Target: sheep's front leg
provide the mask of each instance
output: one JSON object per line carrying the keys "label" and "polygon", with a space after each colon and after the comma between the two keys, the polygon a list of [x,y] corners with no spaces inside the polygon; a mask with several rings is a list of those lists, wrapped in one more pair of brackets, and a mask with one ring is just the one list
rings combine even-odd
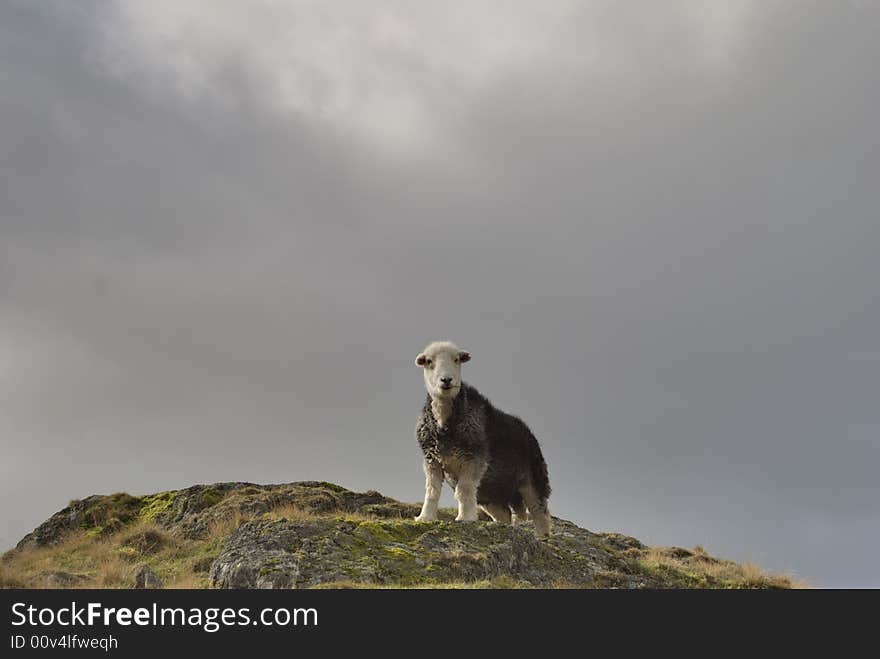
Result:
{"label": "sheep's front leg", "polygon": [[487,466],[485,462],[474,462],[464,466],[461,470],[455,489],[455,497],[458,503],[458,515],[455,521],[474,521],[478,520],[477,501],[476,496],[478,487]]}
{"label": "sheep's front leg", "polygon": [[425,496],[422,510],[415,520],[420,521],[432,521],[437,519],[437,510],[443,482],[443,470],[439,465],[432,461],[425,460],[423,464],[426,479],[425,484]]}

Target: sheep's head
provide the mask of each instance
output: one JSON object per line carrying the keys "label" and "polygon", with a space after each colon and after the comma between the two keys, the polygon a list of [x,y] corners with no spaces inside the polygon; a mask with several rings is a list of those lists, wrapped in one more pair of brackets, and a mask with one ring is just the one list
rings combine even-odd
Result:
{"label": "sheep's head", "polygon": [[460,391],[461,385],[461,364],[470,360],[470,354],[459,349],[455,344],[448,342],[432,342],[416,358],[415,363],[423,369],[424,380],[428,394],[434,399],[454,399]]}

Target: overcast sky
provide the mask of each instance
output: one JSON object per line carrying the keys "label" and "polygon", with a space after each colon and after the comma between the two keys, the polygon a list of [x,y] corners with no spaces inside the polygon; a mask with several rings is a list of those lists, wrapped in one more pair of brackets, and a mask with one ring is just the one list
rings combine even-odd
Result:
{"label": "overcast sky", "polygon": [[716,0],[384,2],[4,1],[0,5],[0,543],[4,549],[73,498],[122,490],[138,494],[228,479],[272,483],[316,478],[417,502],[423,495],[421,456],[412,432],[425,391],[413,358],[430,339],[451,339],[474,355],[463,375],[502,408],[522,416],[540,439],[551,471],[551,512],[593,530],[623,531],[652,544],[694,546],[828,586],[880,586],[880,255],[880,3],[848,1]]}

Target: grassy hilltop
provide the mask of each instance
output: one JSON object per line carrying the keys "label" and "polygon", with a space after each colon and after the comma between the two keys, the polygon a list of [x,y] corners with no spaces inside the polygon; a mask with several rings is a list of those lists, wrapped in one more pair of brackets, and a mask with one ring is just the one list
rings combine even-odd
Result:
{"label": "grassy hilltop", "polygon": [[651,548],[626,535],[589,532],[565,520],[554,519],[551,538],[537,539],[529,523],[519,528],[483,522],[456,523],[450,510],[441,511],[441,522],[415,522],[418,505],[398,502],[373,491],[358,493],[324,481],[275,485],[223,483],[136,497],[122,493],[76,500],[34,530],[0,560],[0,588],[70,588],[453,588],[788,588],[796,585],[787,577],[768,575],[753,565],[742,565],[712,557],[700,548]]}

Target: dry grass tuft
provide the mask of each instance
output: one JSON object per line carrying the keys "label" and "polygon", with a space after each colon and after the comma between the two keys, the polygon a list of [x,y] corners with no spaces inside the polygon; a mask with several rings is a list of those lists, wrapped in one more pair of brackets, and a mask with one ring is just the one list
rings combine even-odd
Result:
{"label": "dry grass tuft", "polygon": [[118,555],[109,552],[106,554],[96,558],[93,580],[96,586],[102,588],[126,588],[131,587],[133,579],[133,568],[131,564]]}
{"label": "dry grass tuft", "polygon": [[207,540],[212,541],[219,541],[226,538],[242,524],[253,519],[256,515],[248,514],[235,510],[228,515],[212,523],[208,529]]}
{"label": "dry grass tuft", "polygon": [[123,535],[119,544],[123,547],[130,549],[135,553],[139,555],[146,555],[155,554],[165,547],[172,543],[168,534],[163,530],[151,523],[144,523],[138,525]]}
{"label": "dry grass tuft", "polygon": [[54,585],[47,580],[46,575],[59,573],[68,574],[77,580],[78,584],[70,583],[72,588],[79,584],[111,587],[118,584],[121,572],[122,558],[113,554],[111,543],[105,539],[98,539],[80,531],[70,532],[63,541],[55,545],[23,551],[12,551],[3,556],[3,570],[6,575],[11,575],[4,581],[11,581],[20,587],[33,588],[41,588],[50,587]]}
{"label": "dry grass tuft", "polygon": [[301,521],[314,519],[318,517],[313,511],[305,509],[293,504],[282,504],[265,513],[265,517],[272,519],[281,519],[291,521]]}
{"label": "dry grass tuft", "polygon": [[680,585],[712,587],[753,589],[792,588],[808,588],[806,583],[790,575],[776,575],[766,572],[753,563],[739,564],[710,556],[700,545],[692,550],[654,547],[643,550],[637,560],[640,565],[649,573],[663,572],[667,576],[679,576]]}
{"label": "dry grass tuft", "polygon": [[0,589],[26,588],[27,584],[23,581],[4,564],[0,564]]}
{"label": "dry grass tuft", "polygon": [[[215,535],[204,540],[189,540],[176,537],[149,521],[132,522],[119,533],[99,538],[84,531],[73,531],[56,545],[19,552],[15,551],[8,552],[0,563],[0,588],[130,588],[134,586],[134,572],[140,564],[147,564],[158,574],[167,588],[204,588],[208,586],[207,568],[218,553],[227,529],[218,526],[212,529]],[[230,518],[225,525],[231,529],[243,520]]]}

